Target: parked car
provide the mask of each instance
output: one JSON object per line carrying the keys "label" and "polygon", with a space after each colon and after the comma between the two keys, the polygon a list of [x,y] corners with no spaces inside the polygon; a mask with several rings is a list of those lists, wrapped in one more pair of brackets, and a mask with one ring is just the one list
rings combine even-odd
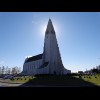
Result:
{"label": "parked car", "polygon": [[0,75],[0,78],[3,78],[3,75]]}
{"label": "parked car", "polygon": [[6,75],[5,77],[4,75],[4,79],[10,79],[14,77],[10,75]]}

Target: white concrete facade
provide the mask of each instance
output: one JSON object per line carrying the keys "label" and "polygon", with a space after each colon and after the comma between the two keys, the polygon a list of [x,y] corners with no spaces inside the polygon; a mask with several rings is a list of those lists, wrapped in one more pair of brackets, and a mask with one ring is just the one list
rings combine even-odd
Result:
{"label": "white concrete facade", "polygon": [[23,68],[23,74],[24,72],[26,76],[26,74],[29,75],[33,75],[37,74],[39,69],[38,69],[42,64],[42,59],[38,59],[40,60],[33,61],[26,63],[24,63]]}
{"label": "white concrete facade", "polygon": [[61,58],[61,57],[58,45],[57,43],[56,34],[52,24],[51,19],[49,19],[49,20],[45,34],[44,45],[43,53],[42,55],[38,55],[32,58],[32,57],[25,59],[25,61],[23,67],[23,72],[25,75],[29,75],[42,74],[52,74],[61,75],[71,73],[71,71],[64,68]]}

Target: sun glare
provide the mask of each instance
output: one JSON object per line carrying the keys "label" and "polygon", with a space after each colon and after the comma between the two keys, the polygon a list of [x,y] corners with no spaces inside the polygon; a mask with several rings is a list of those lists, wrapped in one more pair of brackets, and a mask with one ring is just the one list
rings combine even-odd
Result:
{"label": "sun glare", "polygon": [[44,24],[42,27],[42,35],[45,35],[46,27],[47,29],[47,24]]}
{"label": "sun glare", "polygon": [[[45,35],[45,32],[47,27],[47,23],[43,24],[45,25],[42,25],[41,29],[42,27],[42,35]],[[57,25],[54,23],[53,22],[54,29],[56,33],[56,36],[58,34],[57,31]]]}
{"label": "sun glare", "polygon": [[[49,20],[45,20],[41,22],[43,23],[40,24],[40,32],[42,36],[45,36],[45,32],[47,27],[48,21]],[[56,20],[51,19],[52,21],[53,26],[56,34],[57,36],[59,34],[59,30],[57,29],[59,29],[58,25],[59,26],[57,22],[56,21]]]}

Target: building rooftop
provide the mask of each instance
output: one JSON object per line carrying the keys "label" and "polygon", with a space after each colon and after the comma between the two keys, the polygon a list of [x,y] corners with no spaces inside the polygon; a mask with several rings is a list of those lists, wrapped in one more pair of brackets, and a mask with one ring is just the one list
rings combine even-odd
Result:
{"label": "building rooftop", "polygon": [[41,59],[42,59],[43,54],[41,54],[27,58],[26,59],[25,63],[26,63],[34,61]]}

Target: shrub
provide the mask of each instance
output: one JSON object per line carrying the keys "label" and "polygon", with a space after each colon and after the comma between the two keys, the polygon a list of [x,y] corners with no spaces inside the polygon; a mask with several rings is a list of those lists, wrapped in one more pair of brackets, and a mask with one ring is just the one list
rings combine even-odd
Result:
{"label": "shrub", "polygon": [[31,77],[34,78],[34,77],[35,76]]}
{"label": "shrub", "polygon": [[80,75],[79,78],[82,78]]}
{"label": "shrub", "polygon": [[71,77],[74,79],[76,77]]}
{"label": "shrub", "polygon": [[9,80],[14,80],[12,78]]}
{"label": "shrub", "polygon": [[95,78],[97,78],[96,76]]}
{"label": "shrub", "polygon": [[26,78],[25,79],[26,81]]}

